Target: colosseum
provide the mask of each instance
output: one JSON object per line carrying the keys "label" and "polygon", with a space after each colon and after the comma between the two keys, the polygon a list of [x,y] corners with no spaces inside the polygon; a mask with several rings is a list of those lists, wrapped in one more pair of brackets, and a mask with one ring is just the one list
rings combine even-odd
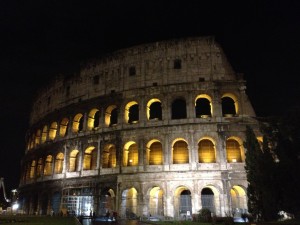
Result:
{"label": "colosseum", "polygon": [[253,108],[246,93],[246,82],[241,74],[235,72],[219,44],[210,36],[169,40],[144,44],[119,50],[81,64],[79,71],[69,76],[56,76],[46,87],[39,90],[33,102],[28,131],[26,137],[26,151],[22,161],[22,171],[19,189],[21,208],[26,214],[51,214],[49,212],[80,215],[102,215],[112,211],[122,218],[147,217],[182,219],[198,213],[201,208],[208,208],[215,216],[225,216],[229,214],[247,211],[247,183],[245,169],[245,150],[244,146],[246,126],[250,126],[258,133],[258,126]]}

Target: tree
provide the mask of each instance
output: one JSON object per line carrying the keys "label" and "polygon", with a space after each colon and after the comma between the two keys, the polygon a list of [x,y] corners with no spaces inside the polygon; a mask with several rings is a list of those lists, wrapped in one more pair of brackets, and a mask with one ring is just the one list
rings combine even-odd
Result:
{"label": "tree", "polygon": [[247,177],[248,185],[247,189],[248,203],[248,210],[256,220],[261,221],[269,221],[277,218],[278,211],[277,206],[276,188],[273,187],[276,182],[275,169],[275,164],[272,153],[269,148],[269,145],[267,141],[264,141],[262,146],[260,145],[252,128],[248,126],[246,130],[246,140],[245,145],[246,151],[245,168]]}

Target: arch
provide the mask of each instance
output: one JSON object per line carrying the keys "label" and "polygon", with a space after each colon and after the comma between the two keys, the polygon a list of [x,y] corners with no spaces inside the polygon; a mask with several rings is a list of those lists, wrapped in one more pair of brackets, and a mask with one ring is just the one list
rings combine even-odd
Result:
{"label": "arch", "polygon": [[116,166],[116,149],[115,145],[111,144],[106,144],[104,147],[102,155],[102,168],[115,168]]}
{"label": "arch", "polygon": [[155,139],[149,141],[147,145],[147,161],[149,165],[162,165],[163,163],[163,151],[161,142]]}
{"label": "arch", "polygon": [[160,187],[156,186],[152,188],[151,189],[149,192],[149,215],[157,217],[164,216],[164,210],[163,197],[164,193],[162,189]]}
{"label": "arch", "polygon": [[121,207],[120,206],[121,217],[123,217],[129,219],[133,219],[137,218],[137,211],[138,201],[137,194],[138,196],[137,190],[133,187],[127,189],[122,192]]}
{"label": "arch", "polygon": [[180,186],[175,190],[174,197],[174,209],[175,217],[181,219],[186,219],[192,215],[192,207],[191,192],[188,188],[184,186]]}
{"label": "arch", "polygon": [[227,162],[232,163],[239,162],[243,162],[245,159],[243,144],[241,140],[241,139],[235,137],[231,137],[226,140],[226,146]]}
{"label": "arch", "polygon": [[79,113],[78,114],[77,113],[73,119],[72,131],[73,133],[77,133],[83,130],[83,114]]}
{"label": "arch", "polygon": [[60,137],[65,137],[68,133],[68,127],[69,119],[67,118],[63,118],[60,123],[60,127],[59,132]]}
{"label": "arch", "polygon": [[30,168],[30,174],[29,178],[32,179],[35,177],[36,164],[36,160],[32,160]]}
{"label": "arch", "polygon": [[189,154],[188,145],[186,141],[182,139],[178,139],[174,141],[172,149],[173,163],[174,164],[182,164],[189,163]]}
{"label": "arch", "polygon": [[52,122],[50,126],[49,133],[49,138],[50,140],[54,140],[56,137],[58,125],[57,122]]}
{"label": "arch", "polygon": [[162,120],[162,110],[161,101],[159,99],[155,98],[149,100],[147,104],[146,115],[147,113],[147,119],[150,120]]}
{"label": "arch", "polygon": [[35,136],[33,134],[32,140],[34,140],[35,144],[34,142],[34,146],[38,146],[40,144],[41,138],[41,130],[39,129],[37,129]]}
{"label": "arch", "polygon": [[207,138],[204,138],[200,140],[198,144],[198,153],[199,163],[215,163],[216,161],[216,152],[214,143],[211,139]]}
{"label": "arch", "polygon": [[99,109],[95,108],[94,108],[92,109],[91,109],[88,115],[87,126],[87,130],[90,131],[94,129],[95,128],[99,127]]}
{"label": "arch", "polygon": [[87,148],[84,153],[83,164],[83,170],[93,170],[97,168],[97,153],[94,146],[91,146]]}
{"label": "arch", "polygon": [[183,119],[187,118],[186,102],[185,99],[181,98],[177,98],[172,102],[171,109],[172,109],[171,114],[172,112],[171,117],[173,119]]}
{"label": "arch", "polygon": [[205,208],[210,210],[210,212],[215,214],[215,199],[213,191],[208,187],[206,187],[202,189],[201,194],[201,199],[202,209],[204,209]]}
{"label": "arch", "polygon": [[43,173],[43,160],[44,159],[40,158],[38,160],[36,173],[37,177],[41,177]]}
{"label": "arch", "polygon": [[128,103],[127,104],[125,107],[125,112],[124,114],[125,118],[124,118],[126,123],[137,123],[139,120],[139,106],[137,102],[136,101],[132,101]]}
{"label": "arch", "polygon": [[79,151],[77,150],[73,150],[70,152],[69,163],[69,172],[74,172],[79,170]]}
{"label": "arch", "polygon": [[239,112],[239,106],[237,97],[234,94],[230,93],[226,93],[224,94],[223,94],[221,99],[222,105],[222,113],[224,117],[228,117],[237,115]]}
{"label": "arch", "polygon": [[232,210],[235,214],[235,216],[240,217],[242,213],[246,213],[247,211],[247,197],[246,192],[244,187],[239,185],[235,185],[231,188],[230,192],[231,200],[231,206]]}
{"label": "arch", "polygon": [[123,150],[123,166],[137,166],[138,164],[138,147],[136,143],[132,141],[130,141],[126,143]]}
{"label": "arch", "polygon": [[200,118],[204,118],[211,117],[213,113],[212,102],[212,100],[210,96],[205,94],[200,94],[202,95],[198,95],[195,100],[195,109],[196,117]]}
{"label": "arch", "polygon": [[57,154],[55,160],[55,168],[54,170],[56,174],[58,174],[62,173],[63,169],[64,155],[64,154],[60,152],[60,153]]}
{"label": "arch", "polygon": [[101,190],[99,203],[98,214],[101,215],[106,215],[107,212],[113,212],[116,210],[115,203],[116,198],[115,197],[115,193],[113,189],[109,188],[103,188],[105,189]]}
{"label": "arch", "polygon": [[43,128],[42,132],[41,141],[42,144],[46,142],[47,138],[48,131],[48,127],[46,124]]}
{"label": "arch", "polygon": [[214,185],[211,184],[205,185],[201,191],[201,200],[202,208],[207,208],[213,213],[216,215],[216,214],[220,213],[220,202],[219,200],[220,192]]}
{"label": "arch", "polygon": [[46,158],[45,162],[44,171],[44,175],[47,176],[52,175],[52,169],[53,159],[52,155],[48,155]]}
{"label": "arch", "polygon": [[105,112],[105,124],[108,128],[109,127],[117,125],[118,121],[118,113],[117,106],[115,105],[111,105],[109,106],[108,106]]}

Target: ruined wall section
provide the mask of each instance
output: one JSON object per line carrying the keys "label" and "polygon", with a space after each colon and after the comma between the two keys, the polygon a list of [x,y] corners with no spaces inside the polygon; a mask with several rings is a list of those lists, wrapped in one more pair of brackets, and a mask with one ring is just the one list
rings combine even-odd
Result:
{"label": "ruined wall section", "polygon": [[[232,81],[236,79],[236,75],[226,57],[221,47],[214,41],[213,37],[200,37],[158,42],[133,47],[117,51],[98,59],[92,60],[82,66],[80,73],[69,78],[63,77],[58,77],[45,89],[38,93],[38,97],[34,103],[32,109],[30,124],[32,124],[51,112],[82,101],[100,96],[110,95],[112,93],[121,92],[143,88],[195,82],[228,81]],[[181,68],[174,68],[177,66]]]}

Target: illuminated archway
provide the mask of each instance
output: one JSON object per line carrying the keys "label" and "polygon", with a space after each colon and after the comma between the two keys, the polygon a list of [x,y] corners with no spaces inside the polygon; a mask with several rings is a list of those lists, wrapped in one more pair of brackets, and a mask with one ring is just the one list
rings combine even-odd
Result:
{"label": "illuminated archway", "polygon": [[231,200],[231,205],[232,209],[235,214],[235,216],[241,216],[241,213],[246,213],[247,211],[247,199],[245,189],[244,187],[237,185],[235,185],[231,188],[230,192]]}
{"label": "illuminated archway", "polygon": [[111,212],[110,213],[116,210],[115,205],[115,200],[116,200],[115,196],[115,192],[110,188],[104,188],[101,192],[99,199],[99,203],[98,212],[99,215],[106,215],[107,212]]}
{"label": "illuminated archway", "polygon": [[64,117],[61,121],[59,131],[60,131],[59,133],[60,137],[65,137],[68,133],[68,127],[69,119],[65,118]]}
{"label": "illuminated archway", "polygon": [[84,153],[83,164],[83,170],[92,170],[97,168],[97,153],[94,146],[90,146],[92,147],[88,147],[85,151]]}
{"label": "illuminated archway", "polygon": [[121,217],[127,218],[129,219],[133,219],[137,218],[137,208],[138,204],[137,191],[134,187],[127,189],[122,192],[121,206],[120,209],[121,213]]}
{"label": "illuminated archway", "polygon": [[124,114],[125,118],[124,118],[126,123],[137,123],[139,120],[139,106],[137,102],[136,101],[132,101],[126,104],[128,105],[125,106],[125,110]]}
{"label": "illuminated archway", "polygon": [[34,138],[31,139],[35,140],[35,144],[33,144],[37,147],[40,143],[41,137],[41,131],[39,128],[36,132],[36,135],[32,137]]}
{"label": "illuminated archway", "polygon": [[212,139],[207,138],[202,138],[198,144],[198,151],[199,163],[215,163],[216,161],[216,154],[214,142],[213,143]]}
{"label": "illuminated archway", "polygon": [[45,162],[44,171],[44,175],[47,176],[52,175],[52,169],[53,159],[52,155],[48,155],[46,158]]}
{"label": "illuminated archway", "polygon": [[56,174],[58,174],[62,173],[63,169],[64,155],[64,154],[60,152],[61,153],[58,153],[55,159],[55,168],[54,170]]}
{"label": "illuminated archway", "polygon": [[57,122],[52,122],[50,126],[49,134],[49,138],[50,140],[54,140],[56,137],[58,125]]}
{"label": "illuminated archway", "polygon": [[35,176],[36,162],[36,160],[34,160],[31,162],[30,173],[30,179],[33,179]]}
{"label": "illuminated archway", "polygon": [[231,137],[226,140],[226,146],[227,162],[231,163],[242,162],[244,161],[245,157],[244,152],[243,143],[241,140],[241,139],[235,137]]}
{"label": "illuminated archway", "polygon": [[189,154],[188,145],[186,141],[182,139],[176,139],[173,144],[172,150],[173,160],[173,164],[182,164],[189,163]]}
{"label": "illuminated archway", "polygon": [[149,193],[149,212],[151,216],[163,216],[164,214],[163,194],[163,190],[161,190],[161,188],[156,186],[151,189]]}
{"label": "illuminated archway", "polygon": [[137,166],[138,164],[138,147],[136,143],[132,141],[131,141],[125,144],[123,151],[123,166]]}
{"label": "illuminated archway", "polygon": [[177,188],[174,194],[174,209],[175,217],[178,218],[182,219],[187,218],[187,217],[192,215],[192,205],[191,194],[190,190],[186,187],[185,186],[181,186]]}
{"label": "illuminated archway", "polygon": [[46,124],[43,128],[42,132],[41,141],[42,144],[46,142],[47,138],[48,130],[48,128]]}
{"label": "illuminated archway", "polygon": [[78,171],[79,167],[78,169],[79,165],[79,151],[77,150],[73,150],[70,152],[69,165],[69,172],[73,172]]}
{"label": "illuminated archway", "polygon": [[236,115],[239,113],[239,106],[237,97],[231,93],[227,93],[223,94],[221,99],[222,103],[222,113],[224,117],[228,117]]}
{"label": "illuminated archway", "polygon": [[89,130],[89,131],[94,129],[95,128],[99,127],[99,110],[95,108],[91,110],[90,111],[88,115],[87,126],[87,130]]}
{"label": "illuminated archway", "polygon": [[211,117],[213,113],[213,110],[211,102],[212,102],[211,98],[210,96],[205,94],[200,94],[202,95],[198,95],[195,100],[195,109],[196,117],[200,118],[204,118]]}
{"label": "illuminated archway", "polygon": [[115,105],[111,105],[108,107],[107,108],[105,112],[105,125],[108,127],[116,125],[118,123],[118,119],[117,106]]}
{"label": "illuminated archway", "polygon": [[163,163],[163,154],[162,145],[160,141],[154,139],[149,142],[148,141],[147,148],[147,161],[149,165],[162,165]]}
{"label": "illuminated archway", "polygon": [[161,101],[158,99],[154,98],[154,99],[149,100],[147,104],[147,111],[146,109],[147,119],[150,120],[162,120],[162,112]]}
{"label": "illuminated archway", "polygon": [[102,157],[102,168],[115,168],[116,166],[116,149],[115,145],[111,144],[106,144],[108,145],[105,145],[103,150]]}
{"label": "illuminated archway", "polygon": [[77,133],[81,131],[82,131],[83,127],[83,114],[80,113],[78,114],[74,117],[72,127],[72,131],[73,133]]}

